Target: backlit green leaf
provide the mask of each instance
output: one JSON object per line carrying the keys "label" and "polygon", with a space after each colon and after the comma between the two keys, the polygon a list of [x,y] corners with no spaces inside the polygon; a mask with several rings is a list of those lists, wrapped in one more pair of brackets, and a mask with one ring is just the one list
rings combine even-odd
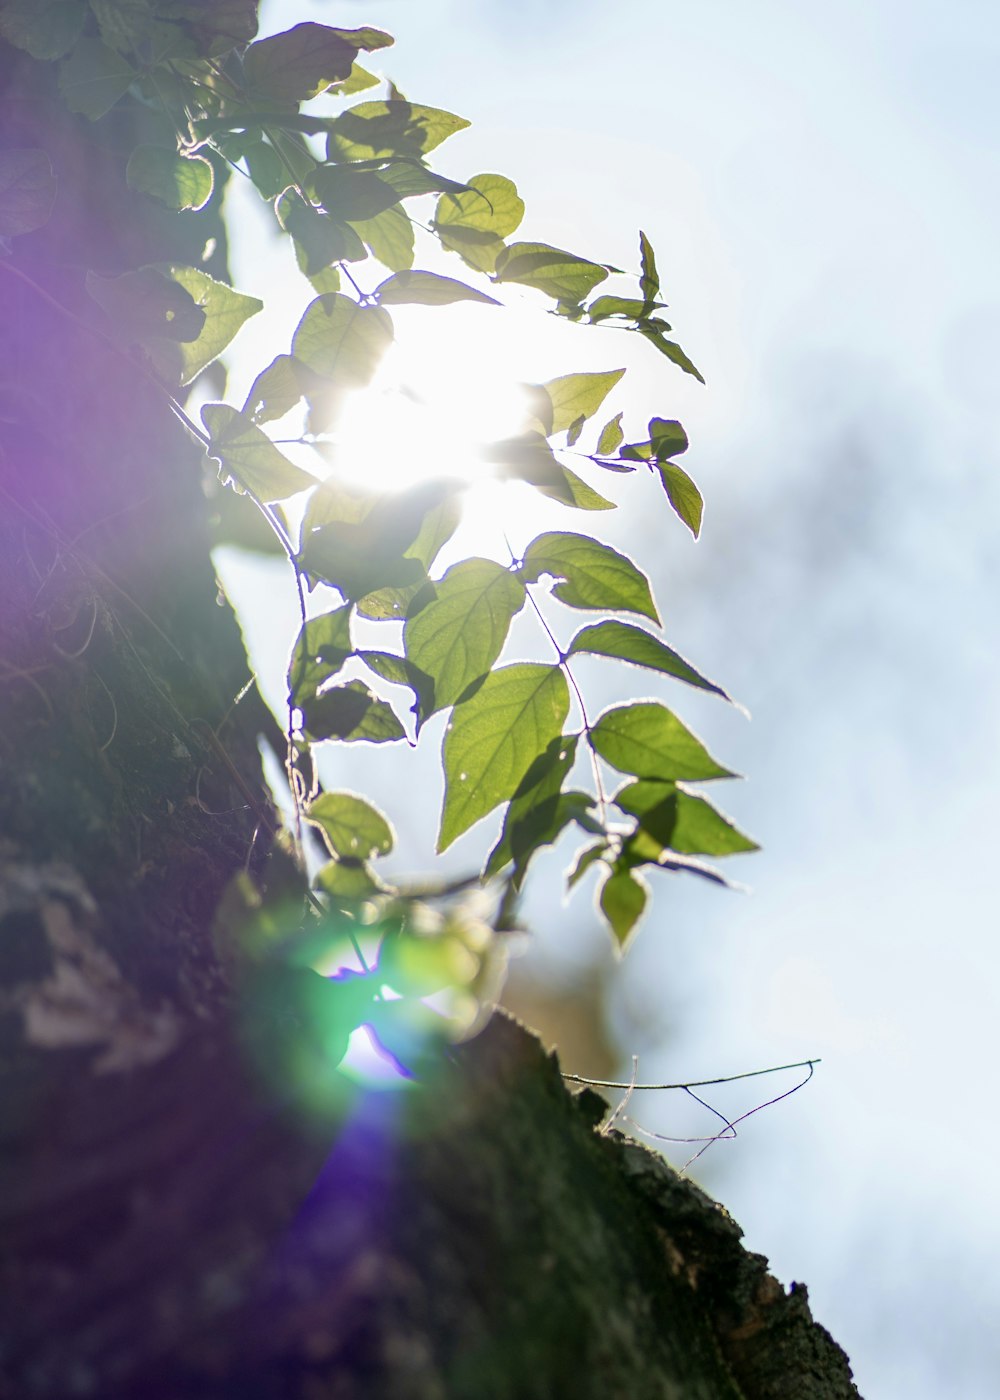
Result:
{"label": "backlit green leaf", "polygon": [[311,278],[317,275],[333,262],[344,261],[362,261],[366,256],[362,240],[352,227],[304,202],[295,190],[288,189],[276,201],[276,210],[280,224],[294,239],[297,260],[302,271]]}
{"label": "backlit green leaf", "polygon": [[338,858],[330,861],[320,868],[313,880],[314,887],[329,897],[336,904],[340,903],[351,904],[382,892],[386,888],[365,862],[346,858]]}
{"label": "backlit green leaf", "polygon": [[0,237],[10,238],[31,232],[47,223],[56,195],[56,180],[47,152],[38,148],[17,148],[0,151]]}
{"label": "backlit green leaf", "polygon": [[402,271],[396,273],[378,286],[373,294],[376,300],[382,305],[399,304],[445,305],[460,301],[473,301],[493,305],[499,305],[496,299],[459,281],[430,272],[420,271]]}
{"label": "backlit green leaf", "polygon": [[445,191],[461,194],[469,188],[465,184],[434,172],[421,162],[415,159],[396,158],[379,167],[379,177],[395,189],[400,198]]}
{"label": "backlit green leaf", "polygon": [[[513,860],[515,888],[520,888],[530,860],[536,850],[554,841],[573,817],[573,810],[566,804],[560,809],[562,786],[575,761],[578,737],[560,735],[550,743],[546,750],[534,761],[507,807],[500,837],[490,853],[483,871],[484,878],[492,878]],[[586,796],[585,801],[592,805],[594,800]]]}
{"label": "backlit green leaf", "polygon": [[393,271],[401,271],[412,267],[414,252],[414,228],[408,216],[398,205],[384,211],[374,218],[362,221],[355,221],[352,226],[374,257],[386,267]]}
{"label": "backlit green leaf", "polygon": [[59,89],[69,110],[95,121],[109,111],[127,90],[137,75],[135,69],[122,55],[95,39],[83,38],[78,43],[72,53],[60,66]]}
{"label": "backlit green leaf", "polygon": [[0,15],[0,37],[10,44],[26,51],[39,60],[53,60],[63,57],[74,45],[82,30],[87,11],[83,0],[5,0]]}
{"label": "backlit green leaf", "polygon": [[619,413],[605,424],[601,431],[597,446],[597,455],[608,456],[617,450],[623,440],[624,435],[621,426],[622,413]]}
{"label": "backlit green leaf", "polygon": [[183,385],[189,383],[227,347],[244,323],[263,308],[263,303],[259,299],[237,292],[226,284],[218,282],[199,269],[176,265],[167,265],[157,269],[189,295],[204,318],[198,337],[180,344],[148,343],[154,364],[163,377]]}
{"label": "backlit green leaf", "polygon": [[609,620],[583,628],[572,640],[567,654],[587,653],[618,659],[672,676],[691,685],[718,695],[727,700],[731,699],[723,689],[703,676],[677,653],[644,630],[631,624]]}
{"label": "backlit green leaf", "polygon": [[591,866],[605,856],[609,849],[609,841],[605,838],[591,844],[581,850],[578,854],[570,871],[567,876],[567,889],[571,891]]}
{"label": "backlit green leaf", "polygon": [[337,856],[366,860],[385,855],[393,849],[394,834],[386,817],[365,800],[350,792],[324,792],[310,804],[305,814],[309,821],[319,826],[332,853]]}
{"label": "backlit green leaf", "polygon": [[[426,574],[443,545],[451,538],[460,523],[461,509],[457,494],[448,485],[450,489],[437,506],[432,507],[425,516],[415,539],[405,552],[407,557],[417,560]],[[376,620],[399,619],[414,615],[421,603],[433,597],[433,587],[422,580],[419,584],[381,589],[362,598],[358,610],[362,616]]]}
{"label": "backlit green leaf", "polygon": [[625,369],[606,372],[577,373],[561,376],[540,386],[548,402],[543,409],[544,418],[542,428],[546,435],[553,435],[569,429],[577,420],[589,418],[597,411],[610,391],[622,379]]}
{"label": "backlit green leaf", "polygon": [[379,83],[380,78],[356,62],[352,66],[349,77],[336,85],[336,96],[348,96],[375,86]]}
{"label": "backlit green leaf", "polygon": [[205,404],[201,412],[202,420],[212,439],[206,450],[210,456],[220,461],[220,477],[233,481],[237,487],[249,490],[262,501],[271,502],[284,499],[316,485],[315,478],[289,461],[250,418],[224,403]]}
{"label": "backlit green leaf", "polygon": [[214,183],[214,173],[210,162],[201,156],[182,157],[175,150],[153,145],[140,145],[133,150],[126,167],[126,179],[130,187],[177,211],[202,209],[211,197]]}
{"label": "backlit green leaf", "polygon": [[702,383],[706,382],[700,372],[678,344],[665,338],[662,332],[662,328],[654,321],[639,324],[638,331],[672,362]]}
{"label": "backlit green leaf", "polygon": [[576,608],[623,610],[637,613],[659,622],[648,581],[631,560],[611,547],[587,536],[554,532],[536,537],[525,552],[522,576],[531,584],[547,573],[560,580],[553,588],[553,595],[565,604]]}
{"label": "backlit green leaf", "polygon": [[664,304],[657,302],[647,302],[637,299],[606,295],[602,295],[589,304],[586,309],[587,315],[591,323],[596,323],[614,316],[621,316],[634,321],[649,315],[651,311],[662,308]]}
{"label": "backlit green leaf", "polygon": [[697,486],[682,468],[673,461],[660,461],[657,466],[662,479],[662,483],[671,505],[676,513],[689,529],[695,538],[699,536],[703,514],[703,501]]}
{"label": "backlit green leaf", "polygon": [[482,272],[493,273],[498,257],[505,245],[503,240],[519,226],[524,214],[524,205],[512,181],[500,175],[485,173],[471,177],[468,191],[447,193],[438,203],[432,225],[443,247],[459,254],[467,264]]}
{"label": "backlit green leaf", "polygon": [[594,510],[614,509],[614,505],[558,461],[544,435],[538,432],[529,432],[491,444],[482,450],[483,459],[496,464],[500,475],[509,479],[522,480],[534,486],[544,494],[568,506]]}
{"label": "backlit green leaf", "polygon": [[649,423],[651,455],[660,460],[664,460],[681,454],[688,449],[689,441],[683,426],[677,420],[666,420],[659,418],[652,418]]}
{"label": "backlit green leaf", "polygon": [[338,672],[352,652],[350,628],[351,605],[346,605],[319,616],[309,619],[297,638],[288,666],[288,689],[291,703],[301,707],[304,700],[315,695],[316,691]]}
{"label": "backlit green leaf", "polygon": [[302,396],[296,373],[296,361],[291,355],[279,354],[255,379],[243,407],[243,412],[249,414],[258,425],[281,418],[299,402]]}
{"label": "backlit green leaf", "polygon": [[421,719],[455,703],[472,683],[486,674],[501,653],[512,619],[525,603],[525,586],[514,574],[491,560],[469,558],[451,567],[435,586],[435,598],[404,625],[404,644],[408,660],[429,680],[420,691]]}
{"label": "backlit green leaf", "polygon": [[591,741],[596,752],[618,770],[638,777],[668,780],[703,780],[735,776],[714,760],[697,737],[666,707],[656,702],[637,702],[605,711],[591,730]]}
{"label": "backlit green leaf", "polygon": [[646,307],[645,315],[648,314],[660,292],[660,284],[655,261],[654,251],[650,242],[644,232],[639,232],[641,265],[640,288]]}
{"label": "backlit green leaf", "polygon": [[641,780],[626,785],[614,797],[615,804],[623,811],[637,818],[642,829],[658,841],[662,847],[681,854],[721,856],[758,850],[760,846],[738,830],[732,821],[699,794],[690,792],[672,783]]}
{"label": "backlit green leaf", "polygon": [[329,123],[327,143],[328,160],[350,161],[399,156],[418,158],[435,148],[450,136],[469,125],[469,121],[444,111],[399,100],[365,102],[352,107]]}
{"label": "backlit green leaf", "polygon": [[386,742],[404,738],[406,734],[390,706],[383,702],[360,681],[355,680],[329,689],[300,707],[303,712],[303,730],[310,739],[318,742],[324,740]]}
{"label": "backlit green leaf", "polygon": [[393,337],[392,322],[387,312],[378,307],[362,305],[339,293],[331,293],[317,298],[309,304],[293,336],[292,352],[296,359],[318,375],[335,380],[337,389],[364,387],[369,383]]}
{"label": "backlit green leaf", "polygon": [[443,746],[445,793],[437,850],[443,851],[462,833],[515,793],[534,761],[560,733],[568,711],[569,699],[566,679],[559,666],[519,663],[493,671],[471,698],[454,709]]}
{"label": "backlit green leaf", "polygon": [[641,878],[627,870],[615,870],[608,876],[600,890],[599,903],[616,941],[619,951],[623,951],[646,907],[648,899],[648,890]]}
{"label": "backlit green leaf", "polygon": [[578,302],[588,295],[596,285],[607,278],[609,272],[605,268],[581,257],[545,244],[524,242],[510,245],[499,254],[496,260],[497,281],[517,283],[535,288],[560,301]]}

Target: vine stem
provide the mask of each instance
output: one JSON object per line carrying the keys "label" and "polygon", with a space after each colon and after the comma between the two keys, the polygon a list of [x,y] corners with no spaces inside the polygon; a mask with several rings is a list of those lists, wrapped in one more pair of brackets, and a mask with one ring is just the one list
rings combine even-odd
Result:
{"label": "vine stem", "polygon": [[[584,732],[590,754],[602,824],[607,820],[607,799],[596,753],[590,740],[591,727],[583,695],[569,664],[568,658],[561,648],[529,586],[525,583],[525,593],[545,633],[557,654],[559,666],[564,672],[577,700],[580,709]],[[511,557],[511,564],[517,567],[518,561],[508,538],[504,533],[504,540]]]}
{"label": "vine stem", "polygon": [[648,1090],[689,1090],[700,1087],[708,1087],[776,1073],[794,1069],[812,1068],[823,1061],[818,1057],[800,1061],[737,1074],[706,1079],[674,1083],[638,1083],[634,1081],[611,1081],[594,1079],[563,1071],[561,1077],[567,1081],[595,1087],[630,1090],[634,1092]]}

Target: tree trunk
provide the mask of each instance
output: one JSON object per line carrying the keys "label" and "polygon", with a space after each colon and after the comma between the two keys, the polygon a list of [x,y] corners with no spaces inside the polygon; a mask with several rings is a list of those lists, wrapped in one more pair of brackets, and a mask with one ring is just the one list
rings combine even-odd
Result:
{"label": "tree trunk", "polygon": [[0,54],[4,143],[46,148],[61,180],[54,220],[0,265],[4,334],[0,355],[0,1087],[0,1397],[136,1397],[148,1400],[488,1397],[847,1397],[855,1394],[845,1357],[810,1316],[803,1287],[784,1293],[723,1211],[639,1145],[595,1132],[594,1095],[569,1096],[553,1061],[527,1031],[501,1016],[420,1092],[356,1095],[305,1114],[292,1079],[259,1070],[282,1046],[281,988],[267,1035],[249,1032],[210,935],[216,908],[233,875],[248,868],[264,883],[281,878],[257,737],[275,728],[252,692],[234,705],[249,676],[236,624],[216,594],[201,460],[133,353],[111,345],[83,288],[86,267],[109,273],[163,259],[198,263],[206,237],[219,239],[214,267],[224,266],[223,231],[200,216],[155,220],[125,190],[114,119],[93,128],[57,116],[50,66]]}

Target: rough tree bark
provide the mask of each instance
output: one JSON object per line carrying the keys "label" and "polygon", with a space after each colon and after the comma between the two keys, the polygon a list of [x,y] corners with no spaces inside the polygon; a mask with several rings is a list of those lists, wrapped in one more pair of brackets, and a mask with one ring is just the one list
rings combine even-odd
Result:
{"label": "rough tree bark", "polygon": [[810,1316],[804,1287],[782,1290],[721,1209],[638,1145],[595,1133],[594,1097],[567,1094],[554,1062],[527,1031],[501,1016],[422,1095],[360,1097],[320,1121],[298,1113],[293,1088],[264,1082],[253,1068],[208,931],[225,884],[246,866],[267,882],[272,838],[257,739],[272,723],[251,696],[232,707],[248,676],[237,625],[216,596],[200,458],[139,366],[94,333],[97,318],[82,289],[85,267],[115,272],[160,259],[197,262],[210,229],[196,216],[159,222],[125,191],[112,120],[99,133],[57,116],[46,67],[5,52],[1,67],[3,144],[47,149],[61,179],[55,218],[0,267],[0,588],[0,1397],[262,1400],[266,1397],[630,1397],[846,1397],[856,1394],[844,1355]]}

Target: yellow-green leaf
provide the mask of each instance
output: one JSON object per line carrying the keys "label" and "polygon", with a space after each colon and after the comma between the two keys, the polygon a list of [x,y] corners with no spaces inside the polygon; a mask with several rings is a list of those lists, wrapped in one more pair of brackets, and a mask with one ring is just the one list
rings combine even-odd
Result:
{"label": "yellow-green leaf", "polygon": [[202,407],[202,420],[212,439],[206,451],[221,463],[220,476],[234,482],[236,486],[250,491],[262,501],[271,502],[292,496],[315,485],[316,479],[289,461],[250,418],[225,403],[212,403]]}

